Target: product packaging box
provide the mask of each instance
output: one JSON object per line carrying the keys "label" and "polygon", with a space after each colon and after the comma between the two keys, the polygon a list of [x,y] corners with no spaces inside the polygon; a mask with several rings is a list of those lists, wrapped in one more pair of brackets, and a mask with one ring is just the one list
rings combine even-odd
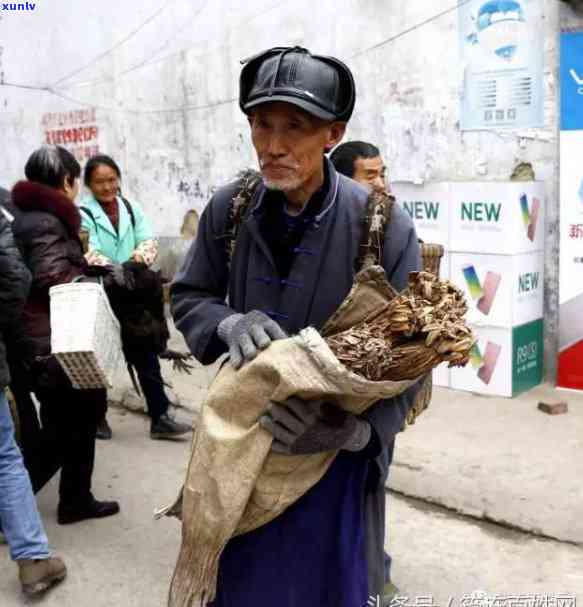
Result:
{"label": "product packaging box", "polygon": [[436,367],[433,371],[433,384],[436,386],[450,388],[450,370],[447,363],[443,363]]}
{"label": "product packaging box", "polygon": [[452,368],[450,372],[451,388],[483,394],[512,397],[534,387],[542,382],[543,374],[543,320],[539,319],[532,322],[511,328],[480,326],[472,326],[478,340],[472,351],[470,363],[464,368]]}
{"label": "product packaging box", "polygon": [[451,256],[449,252],[445,252],[441,260],[440,265],[440,280],[451,280]]}
{"label": "product packaging box", "polygon": [[465,292],[469,308],[467,319],[472,324],[509,328],[530,322],[543,317],[544,266],[543,251],[533,253],[509,256],[462,253],[450,253],[450,280]]}
{"label": "product packaging box", "polygon": [[449,210],[450,188],[448,183],[431,183],[420,186],[402,182],[391,183],[391,190],[397,202],[410,216],[414,221],[418,237],[427,243],[440,244],[449,250]]}
{"label": "product packaging box", "polygon": [[[434,369],[433,374],[433,382],[435,386],[450,388],[450,370],[447,363],[443,363]],[[450,280],[450,254],[446,251],[440,262],[440,280]]]}
{"label": "product packaging box", "polygon": [[453,182],[449,184],[450,194],[450,251],[506,255],[512,255],[543,250],[545,226],[544,184],[540,182],[475,182],[471,183]]}

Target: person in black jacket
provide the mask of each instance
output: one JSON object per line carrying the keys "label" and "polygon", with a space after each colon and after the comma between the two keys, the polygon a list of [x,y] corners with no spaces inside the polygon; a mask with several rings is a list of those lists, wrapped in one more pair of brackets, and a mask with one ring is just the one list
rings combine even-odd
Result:
{"label": "person in black jacket", "polygon": [[23,591],[30,595],[39,594],[65,578],[67,572],[64,562],[59,557],[51,556],[46,535],[39,514],[28,475],[14,437],[14,428],[5,392],[10,378],[7,362],[4,334],[8,327],[18,327],[22,308],[31,282],[31,276],[23,262],[14,241],[10,224],[4,214],[0,212],[0,526],[8,542],[12,559],[18,564]]}
{"label": "person in black jacket", "polygon": [[[20,326],[15,326],[4,329],[4,340],[9,346],[7,350],[7,362],[10,373],[10,383],[9,387],[18,413],[18,434],[20,441],[20,447],[27,470],[34,466],[37,451],[42,454],[43,449],[42,445],[43,437],[34,402],[31,396],[28,371],[22,363],[22,355],[21,351],[23,333]],[[0,212],[11,224],[21,213],[12,202],[10,192],[0,187]]]}
{"label": "person in black jacket", "polygon": [[92,496],[91,485],[95,454],[95,437],[97,422],[103,415],[106,399],[105,390],[76,390],[51,353],[50,342],[50,288],[83,276],[87,269],[79,236],[80,216],[74,201],[79,189],[80,166],[68,151],[60,147],[44,146],[32,154],[25,167],[26,181],[17,182],[12,191],[12,201],[19,213],[12,228],[32,277],[31,289],[23,311],[24,338],[21,345],[22,359],[32,381],[29,390],[34,392],[40,403],[41,435],[33,444],[26,444],[27,436],[23,432],[24,450],[33,487],[36,493],[61,469],[58,520],[62,525],[87,519],[106,517],[120,512],[118,502],[99,502]]}

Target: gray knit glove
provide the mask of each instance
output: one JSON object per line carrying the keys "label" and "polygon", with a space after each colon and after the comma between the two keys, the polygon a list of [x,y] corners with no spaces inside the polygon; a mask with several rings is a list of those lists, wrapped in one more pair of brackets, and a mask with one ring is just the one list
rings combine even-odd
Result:
{"label": "gray knit glove", "polygon": [[239,369],[243,363],[254,359],[260,350],[267,348],[272,341],[288,337],[278,324],[261,311],[254,310],[245,314],[234,314],[226,318],[218,325],[217,332],[219,337],[229,348],[230,362],[235,369]]}
{"label": "gray knit glove", "polygon": [[334,450],[360,451],[368,445],[371,437],[371,427],[369,423],[352,414],[346,412],[335,405],[322,400],[305,401],[295,396],[282,403],[271,402],[266,412],[259,420],[259,424],[274,437],[272,451],[276,453],[290,455],[311,454]]}

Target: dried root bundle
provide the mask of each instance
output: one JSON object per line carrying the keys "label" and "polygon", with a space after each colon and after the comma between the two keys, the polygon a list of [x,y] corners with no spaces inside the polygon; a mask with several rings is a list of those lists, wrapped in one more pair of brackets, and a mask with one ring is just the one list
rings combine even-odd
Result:
{"label": "dried root bundle", "polygon": [[415,272],[410,274],[408,288],[392,300],[379,312],[347,330],[326,339],[335,356],[346,366],[356,373],[372,381],[413,379],[430,371],[442,362],[448,362],[450,366],[463,366],[468,363],[470,350],[475,342],[474,336],[465,323],[464,316],[468,309],[463,293],[449,281],[441,281],[433,274],[426,272]]}

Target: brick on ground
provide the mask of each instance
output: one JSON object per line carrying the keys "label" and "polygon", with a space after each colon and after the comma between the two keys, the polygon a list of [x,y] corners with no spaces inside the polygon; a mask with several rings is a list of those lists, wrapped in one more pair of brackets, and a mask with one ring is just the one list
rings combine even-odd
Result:
{"label": "brick on ground", "polygon": [[565,401],[555,402],[547,402],[541,401],[538,405],[539,410],[550,415],[557,415],[564,414],[568,412],[568,405]]}

